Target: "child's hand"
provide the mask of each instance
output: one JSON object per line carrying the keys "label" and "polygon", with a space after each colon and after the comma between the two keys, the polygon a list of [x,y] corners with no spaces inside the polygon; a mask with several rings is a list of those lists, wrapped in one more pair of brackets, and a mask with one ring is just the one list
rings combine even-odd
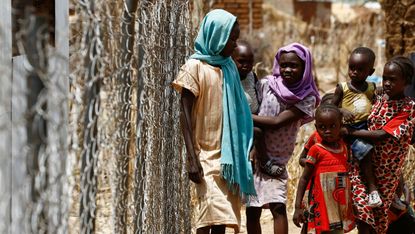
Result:
{"label": "child's hand", "polygon": [[300,158],[299,163],[301,167],[305,167],[306,162],[306,158]]}
{"label": "child's hand", "polygon": [[253,173],[255,173],[256,161],[257,154],[258,154],[256,149],[254,146],[250,152],[249,156],[249,160],[251,163]]}
{"label": "child's hand", "polygon": [[193,182],[197,184],[201,183],[204,176],[203,168],[198,160],[190,160],[188,173],[189,175],[189,179]]}
{"label": "child's hand", "polygon": [[305,219],[303,209],[299,208],[301,209],[295,209],[295,211],[293,217],[293,221],[294,223],[297,227],[301,227],[301,223],[304,223],[305,221]]}
{"label": "child's hand", "polygon": [[343,115],[344,122],[347,123],[352,123],[354,121],[355,117],[355,115],[351,112],[345,109],[342,108],[340,109]]}

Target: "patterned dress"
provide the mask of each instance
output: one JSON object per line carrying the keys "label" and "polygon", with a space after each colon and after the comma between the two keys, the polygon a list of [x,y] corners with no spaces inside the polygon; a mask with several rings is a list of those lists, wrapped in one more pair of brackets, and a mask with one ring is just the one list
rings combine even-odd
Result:
{"label": "patterned dress", "polygon": [[403,164],[408,153],[410,143],[413,132],[415,112],[414,111],[415,103],[413,99],[408,97],[398,100],[388,100],[387,95],[381,95],[376,97],[376,101],[372,108],[372,111],[368,119],[369,131],[380,130],[382,129],[390,135],[385,139],[374,143],[374,152],[372,158],[372,163],[374,171],[374,175],[377,180],[376,185],[384,204],[377,208],[372,208],[368,206],[368,197],[365,182],[360,174],[359,165],[358,161],[353,161],[351,169],[351,178],[353,199],[358,219],[370,225],[380,234],[386,233],[389,224],[388,217],[388,211],[391,204],[402,172]]}
{"label": "patterned dress", "polygon": [[308,227],[307,233],[319,233],[328,231],[341,230],[348,232],[354,228],[354,221],[350,188],[350,183],[348,173],[348,152],[345,144],[340,142],[340,149],[332,149],[319,143],[312,146],[307,155],[306,162],[315,166],[309,185],[308,218],[307,223]]}
{"label": "patterned dress", "polygon": [[[300,120],[292,122],[277,129],[264,129],[265,149],[267,156],[279,164],[286,166],[286,165],[291,157],[295,146],[296,137],[303,120],[301,118]],[[257,167],[254,177],[255,188],[257,193],[257,197],[251,198],[248,202],[247,206],[254,207],[265,207],[270,203],[281,203],[286,204],[287,194],[287,173],[279,178],[273,178],[261,172]],[[285,103],[271,91],[268,83],[268,79],[261,79],[259,82],[258,97],[261,102],[258,116],[276,116],[285,110],[291,107]],[[298,102],[294,106],[303,112],[305,116],[313,118],[316,100],[315,97],[310,95],[304,98],[304,100]]]}

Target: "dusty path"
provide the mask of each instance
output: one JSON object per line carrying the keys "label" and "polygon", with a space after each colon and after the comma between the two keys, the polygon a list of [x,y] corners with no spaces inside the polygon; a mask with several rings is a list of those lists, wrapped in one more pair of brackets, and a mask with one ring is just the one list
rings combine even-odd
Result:
{"label": "dusty path", "polygon": [[[271,212],[267,209],[266,209],[262,211],[261,221],[262,233],[265,234],[272,234],[273,232],[273,221]],[[295,234],[300,233],[300,228],[298,228],[291,222],[292,218],[291,213],[288,213],[289,233],[290,234]],[[240,234],[246,234],[246,222],[245,209],[243,208],[241,212],[242,218],[242,225]],[[228,234],[233,233],[233,229],[229,229],[226,233]]]}
{"label": "dusty path", "polygon": [[[273,234],[273,221],[271,212],[267,209],[265,211],[264,209],[262,213],[261,220],[262,234]],[[299,234],[301,229],[296,227],[292,221],[292,212],[288,212],[288,214],[289,234]],[[245,209],[243,208],[241,212],[242,218],[242,225],[240,234],[246,234],[246,222]],[[226,233],[228,234],[234,233],[232,229],[228,229]],[[357,230],[356,229],[352,231],[347,234],[357,234]]]}

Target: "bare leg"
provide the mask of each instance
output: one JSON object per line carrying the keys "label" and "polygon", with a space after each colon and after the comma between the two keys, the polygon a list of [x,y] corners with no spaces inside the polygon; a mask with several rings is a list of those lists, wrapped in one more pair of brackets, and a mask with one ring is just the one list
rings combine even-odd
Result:
{"label": "bare leg", "polygon": [[260,207],[248,207],[246,208],[247,226],[247,233],[250,234],[261,234],[262,232],[260,224],[260,219],[262,211],[262,208]]}
{"label": "bare leg", "polygon": [[211,228],[210,226],[206,226],[206,227],[199,228],[197,229],[196,234],[210,234],[210,230]]}
{"label": "bare leg", "polygon": [[214,225],[216,226],[212,226],[211,229],[211,234],[224,234],[226,229],[226,226],[224,225]]}
{"label": "bare leg", "polygon": [[288,234],[288,223],[286,211],[286,207],[284,204],[280,203],[270,203],[270,209],[274,219],[274,234]]}
{"label": "bare leg", "polygon": [[365,178],[365,179],[367,182],[369,193],[373,192],[373,191],[377,190],[375,181],[375,177],[373,172],[373,168],[371,160],[372,150],[361,160],[360,165],[360,167],[363,171],[363,175]]}
{"label": "bare leg", "polygon": [[307,223],[304,223],[301,230],[301,234],[307,234]]}

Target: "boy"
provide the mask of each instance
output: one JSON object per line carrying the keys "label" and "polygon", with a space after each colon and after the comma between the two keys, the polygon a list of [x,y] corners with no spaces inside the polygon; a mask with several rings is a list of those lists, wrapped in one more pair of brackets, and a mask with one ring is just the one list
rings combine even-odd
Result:
{"label": "boy", "polygon": [[[373,74],[374,68],[375,55],[373,51],[366,47],[358,47],[351,52],[348,63],[348,74],[351,80],[348,82],[344,82],[337,85],[332,102],[340,108],[344,118],[345,125],[350,128],[355,129],[367,129],[367,119],[371,111],[373,98],[376,90],[376,85],[370,82],[366,82],[367,77]],[[368,202],[371,207],[377,207],[381,205],[382,201],[376,189],[371,161],[371,151],[373,147],[370,143],[358,138],[350,138],[346,141],[351,144],[351,148],[353,156],[360,161],[360,168],[363,172],[369,192],[369,200]]]}

